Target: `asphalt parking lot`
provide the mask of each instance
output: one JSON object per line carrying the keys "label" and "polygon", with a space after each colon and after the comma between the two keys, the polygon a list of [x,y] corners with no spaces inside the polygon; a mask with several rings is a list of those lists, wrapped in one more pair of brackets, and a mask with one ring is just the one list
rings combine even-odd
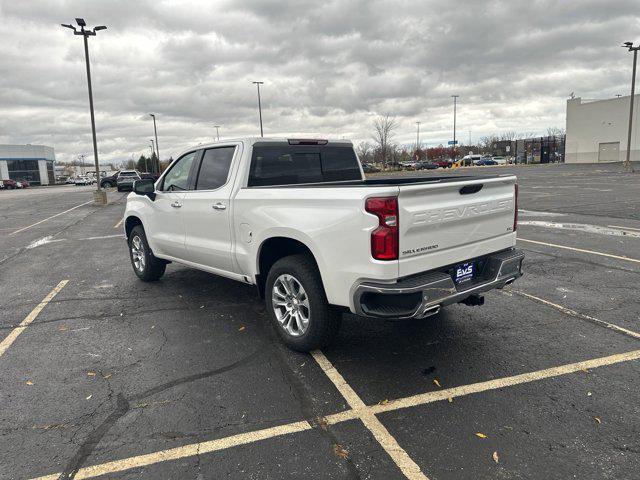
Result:
{"label": "asphalt parking lot", "polygon": [[[640,173],[632,175],[616,164],[491,167],[472,169],[472,173],[516,172],[520,185],[518,246],[526,252],[525,275],[509,287],[487,294],[484,307],[454,305],[423,321],[378,321],[346,316],[338,340],[327,350],[308,355],[294,353],[281,346],[252,287],[172,264],[160,282],[144,284],[132,272],[121,225],[126,193],[110,192],[107,207],[93,206],[90,187],[62,186],[0,193],[0,479],[53,478],[408,479],[640,478]],[[469,174],[470,168],[444,174]]]}

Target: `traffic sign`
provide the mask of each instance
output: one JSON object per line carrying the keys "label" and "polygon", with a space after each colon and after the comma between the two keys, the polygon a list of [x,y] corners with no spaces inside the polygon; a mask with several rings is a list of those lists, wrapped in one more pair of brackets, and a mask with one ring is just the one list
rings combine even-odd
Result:
{"label": "traffic sign", "polygon": [[457,139],[456,141],[448,141],[448,145],[457,145],[458,143]]}

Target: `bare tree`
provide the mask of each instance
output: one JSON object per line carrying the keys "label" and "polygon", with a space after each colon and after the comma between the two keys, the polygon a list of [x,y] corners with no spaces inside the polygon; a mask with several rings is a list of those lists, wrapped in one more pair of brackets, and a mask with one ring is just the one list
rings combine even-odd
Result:
{"label": "bare tree", "polygon": [[524,139],[531,138],[535,136],[535,132],[531,132],[525,131],[526,132],[522,132],[518,135],[518,139]]}
{"label": "bare tree", "polygon": [[517,135],[515,131],[506,131],[499,135],[499,140],[504,141],[512,141],[516,139]]}
{"label": "bare tree", "polygon": [[499,140],[497,136],[493,135],[490,135],[480,138],[479,142],[481,147],[486,149],[487,148],[492,148],[493,144],[497,142]]}
{"label": "bare tree", "polygon": [[372,137],[381,158],[383,165],[386,165],[391,148],[390,149],[395,130],[398,128],[398,124],[395,119],[387,114],[379,116],[374,120],[374,132]]}
{"label": "bare tree", "polygon": [[551,127],[547,128],[547,136],[552,137],[557,137],[561,136],[565,134],[565,130],[561,128],[557,127]]}
{"label": "bare tree", "polygon": [[372,159],[373,155],[371,143],[365,141],[358,144],[356,148],[356,152],[359,158],[362,163],[369,163]]}

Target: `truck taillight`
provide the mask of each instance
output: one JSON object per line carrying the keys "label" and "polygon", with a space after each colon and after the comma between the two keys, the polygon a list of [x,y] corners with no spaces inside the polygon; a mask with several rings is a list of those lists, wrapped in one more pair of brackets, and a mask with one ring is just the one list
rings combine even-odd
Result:
{"label": "truck taillight", "polygon": [[517,228],[518,218],[518,185],[519,184],[515,183],[515,191],[514,212],[514,216],[513,231],[515,232]]}
{"label": "truck taillight", "polygon": [[399,256],[398,205],[398,197],[373,197],[366,199],[365,210],[377,216],[379,221],[379,225],[371,234],[371,253],[373,258],[379,260],[397,260]]}

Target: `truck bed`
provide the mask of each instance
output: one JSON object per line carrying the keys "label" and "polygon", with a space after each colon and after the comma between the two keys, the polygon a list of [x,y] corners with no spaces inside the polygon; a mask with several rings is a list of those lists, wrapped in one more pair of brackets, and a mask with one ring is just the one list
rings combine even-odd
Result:
{"label": "truck bed", "polygon": [[502,177],[513,176],[511,175],[448,175],[446,176],[403,177],[397,178],[378,178],[372,179],[314,183],[271,186],[253,186],[247,188],[320,188],[329,187],[333,188],[338,187],[348,188],[357,187],[394,186],[412,185],[442,183],[450,183],[464,181],[484,181],[491,179]]}

